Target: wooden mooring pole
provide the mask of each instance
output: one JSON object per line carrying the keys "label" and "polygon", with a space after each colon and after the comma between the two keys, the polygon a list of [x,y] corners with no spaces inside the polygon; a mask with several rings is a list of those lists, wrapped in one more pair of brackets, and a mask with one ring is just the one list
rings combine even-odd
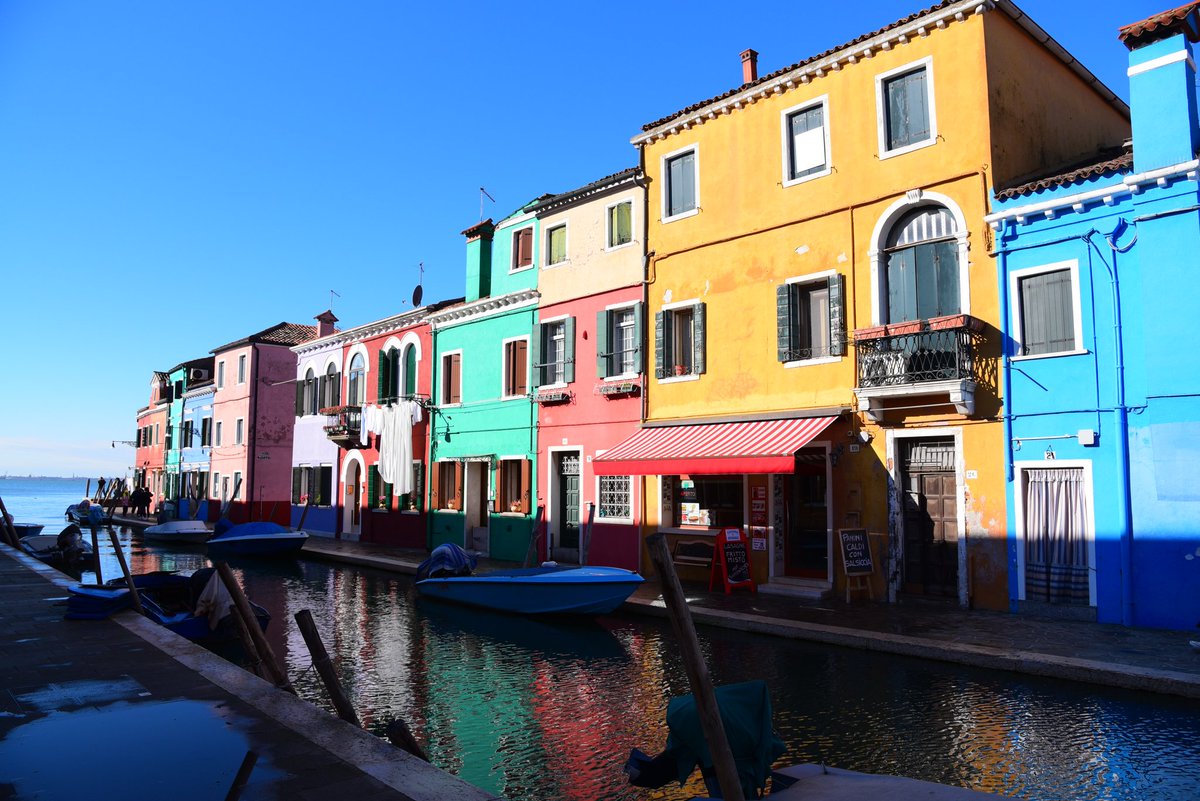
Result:
{"label": "wooden mooring pole", "polygon": [[19,539],[17,536],[15,528],[10,519],[2,499],[0,499],[0,515],[3,521],[3,538],[5,542],[15,548],[19,548]]}
{"label": "wooden mooring pole", "polygon": [[214,562],[215,568],[228,589],[236,607],[242,618],[264,666],[276,686],[296,695],[295,690],[287,676],[286,672],[277,660],[258,623],[250,603],[228,564],[222,561]]}
{"label": "wooden mooring pole", "polygon": [[250,669],[255,675],[268,680],[261,656],[255,646],[248,627],[238,610],[235,604],[231,604],[228,609],[248,661]]}
{"label": "wooden mooring pole", "polygon": [[649,554],[660,577],[663,595],[681,651],[682,659],[696,703],[702,728],[709,747],[718,781],[725,801],[745,801],[736,767],[721,718],[713,686],[699,643],[692,617],[672,562],[664,534],[656,533],[646,538]]}
{"label": "wooden mooring pole", "polygon": [[115,530],[110,527],[108,530],[111,542],[131,594],[131,598],[134,609],[140,614],[144,614],[144,610],[141,603],[140,598]]}
{"label": "wooden mooring pole", "polygon": [[313,664],[322,680],[339,717],[343,720],[361,728],[361,723],[353,706],[345,694],[309,610],[303,609],[293,615],[313,659]]}

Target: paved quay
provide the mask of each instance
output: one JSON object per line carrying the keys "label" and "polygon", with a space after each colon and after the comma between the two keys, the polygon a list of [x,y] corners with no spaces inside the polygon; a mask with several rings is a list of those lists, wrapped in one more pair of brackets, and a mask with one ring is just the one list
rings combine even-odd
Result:
{"label": "paved quay", "polygon": [[357,801],[460,799],[481,801],[496,797],[391,746],[385,741],[267,683],[244,670],[129,611],[99,622],[64,620],[67,590],[72,580],[8,546],[0,545],[0,758],[0,799],[9,798],[214,798],[225,798],[243,765],[253,765],[241,799],[310,799],[353,798]]}
{"label": "paved quay", "polygon": [[[930,659],[1144,691],[1200,698],[1200,653],[1191,648],[1188,640],[1200,638],[1196,633],[1155,630],[973,610],[936,602],[907,600],[897,605],[861,601],[850,604],[837,600],[812,601],[762,592],[709,592],[704,584],[683,584],[696,623]],[[411,575],[424,557],[422,551],[312,537],[305,544],[304,555]],[[666,611],[657,581],[649,581],[624,606],[622,611],[666,617]]]}

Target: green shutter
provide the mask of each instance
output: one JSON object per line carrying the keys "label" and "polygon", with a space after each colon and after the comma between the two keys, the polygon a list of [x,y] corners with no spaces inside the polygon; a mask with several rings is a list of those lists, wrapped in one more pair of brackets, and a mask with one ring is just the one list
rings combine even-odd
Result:
{"label": "green shutter", "polygon": [[292,504],[300,504],[301,486],[301,477],[303,468],[294,467],[292,471]]}
{"label": "green shutter", "polygon": [[319,485],[317,488],[317,504],[325,506],[332,506],[335,495],[333,484],[333,466],[322,466],[318,468],[319,478]]}
{"label": "green shutter", "polygon": [[381,350],[378,355],[377,392],[377,402],[381,402],[386,396],[386,384],[385,375],[387,367],[387,354]]}
{"label": "green shutter", "polygon": [[846,339],[844,305],[844,278],[840,273],[828,279],[829,336],[830,348],[830,356],[844,356],[846,352]]}
{"label": "green shutter", "polygon": [[668,374],[666,364],[669,354],[669,334],[664,330],[669,321],[669,311],[660,311],[655,314],[655,374],[657,378],[663,378]]}
{"label": "green shutter", "polygon": [[414,464],[413,490],[410,496],[415,502],[415,508],[419,511],[424,508],[424,496],[425,480],[424,464],[419,462]]}
{"label": "green shutter", "polygon": [[542,326],[539,324],[535,324],[530,339],[530,362],[532,366],[531,373],[531,390],[535,389],[545,383],[544,378],[544,369],[541,365],[542,359]]}
{"label": "green shutter", "polygon": [[693,348],[693,374],[701,374],[706,372],[705,356],[706,352],[705,342],[706,326],[706,304],[698,303],[693,306],[693,331],[694,335]]}
{"label": "green shutter", "polygon": [[340,392],[342,383],[342,374],[339,372],[334,374],[334,382],[332,390],[332,396],[331,400],[333,406],[339,406],[341,403],[341,396]]}
{"label": "green shutter", "polygon": [[304,416],[304,404],[305,382],[297,378],[295,385],[295,408],[296,416]]}
{"label": "green shutter", "polygon": [[572,383],[575,379],[575,317],[567,317],[564,323],[564,381],[568,384]]}
{"label": "green shutter", "polygon": [[610,352],[612,347],[610,340],[610,311],[598,311],[596,318],[596,330],[597,374],[600,379],[609,376],[611,360]]}
{"label": "green shutter", "polygon": [[777,321],[777,360],[782,363],[791,360],[792,345],[791,340],[792,325],[791,296],[791,286],[785,283],[778,286],[776,291]]}
{"label": "green shutter", "polygon": [[368,480],[367,501],[366,508],[371,509],[377,508],[379,491],[379,476],[377,466],[373,465],[368,469]]}
{"label": "green shutter", "polygon": [[643,357],[643,326],[644,304],[639,301],[633,305],[634,327],[633,345],[634,349],[633,360],[633,372],[640,374],[644,368]]}

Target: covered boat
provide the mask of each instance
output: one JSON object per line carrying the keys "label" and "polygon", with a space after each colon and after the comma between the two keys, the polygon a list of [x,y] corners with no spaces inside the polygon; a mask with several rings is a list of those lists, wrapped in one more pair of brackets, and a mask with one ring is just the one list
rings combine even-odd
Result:
{"label": "covered boat", "polygon": [[213,532],[203,521],[195,520],[171,520],[145,529],[142,533],[143,538],[151,541],[196,544],[204,543],[211,537]]}
{"label": "covered boat", "polygon": [[463,563],[473,567],[474,560],[455,545],[441,545],[418,569],[417,591],[428,597],[498,611],[522,614],[604,614],[616,610],[644,580],[637,572],[612,567],[568,566],[546,563],[539,567],[492,571],[480,574],[463,574]]}
{"label": "covered boat", "polygon": [[20,538],[19,542],[22,550],[54,568],[70,572],[77,572],[80,566],[90,562],[94,555],[91,546],[82,536],[79,526],[73,523],[66,527],[57,535],[31,535]]}
{"label": "covered boat", "polygon": [[85,498],[78,503],[69,505],[65,512],[66,517],[74,522],[86,525],[102,525],[106,520],[106,516],[102,507]]}
{"label": "covered boat", "polygon": [[282,557],[297,556],[308,536],[306,532],[294,530],[272,522],[255,522],[233,525],[222,519],[215,527],[213,536],[208,540],[209,555],[218,559],[233,556],[265,556]]}
{"label": "covered boat", "polygon": [[[229,607],[232,601],[214,568],[203,568],[188,576],[170,572],[156,572],[133,576],[146,617],[193,642],[209,645],[237,639],[234,621],[230,618]],[[131,606],[131,596],[123,579],[116,579],[104,585],[77,585],[69,589],[67,619],[102,619]],[[250,603],[259,625],[265,631],[270,619],[269,613],[263,607]]]}

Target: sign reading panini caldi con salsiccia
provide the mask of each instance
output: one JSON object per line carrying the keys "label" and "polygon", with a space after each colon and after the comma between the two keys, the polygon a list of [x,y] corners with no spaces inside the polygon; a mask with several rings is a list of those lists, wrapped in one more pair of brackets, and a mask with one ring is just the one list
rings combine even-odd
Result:
{"label": "sign reading panini caldi con salsiccia", "polygon": [[844,567],[846,576],[861,575],[868,575],[873,573],[873,564],[868,533],[866,529],[840,529],[839,533]]}

